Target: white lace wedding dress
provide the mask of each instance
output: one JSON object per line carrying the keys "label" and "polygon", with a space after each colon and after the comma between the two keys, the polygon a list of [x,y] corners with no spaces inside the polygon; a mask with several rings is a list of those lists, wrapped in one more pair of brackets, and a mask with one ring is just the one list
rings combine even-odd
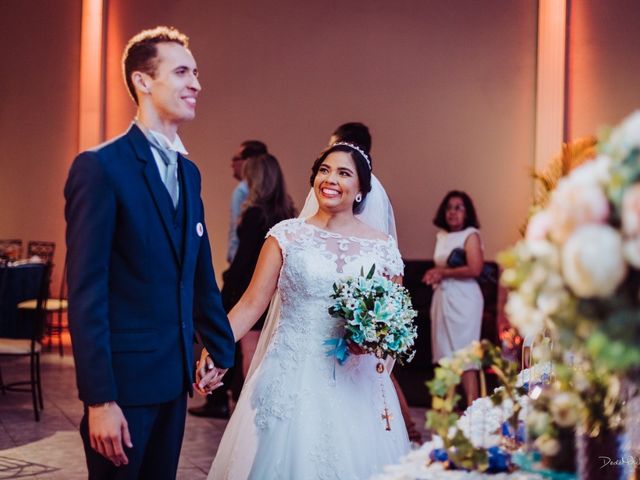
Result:
{"label": "white lace wedding dress", "polygon": [[[303,480],[324,479],[347,480],[366,479],[387,464],[396,463],[409,449],[409,440],[393,385],[386,371],[381,375],[376,372],[374,355],[351,355],[344,365],[338,365],[332,357],[326,357],[325,340],[342,335],[337,320],[328,314],[333,282],[348,275],[358,275],[362,267],[366,273],[374,263],[378,272],[390,276],[403,274],[403,265],[394,239],[376,240],[342,236],[307,224],[304,219],[291,219],[278,224],[267,234],[278,240],[283,256],[283,264],[278,282],[278,289],[282,304],[280,318],[261,363],[246,382],[235,410],[225,431],[209,474],[209,479]],[[385,402],[392,415],[390,431],[385,430],[386,421],[382,418]]]}

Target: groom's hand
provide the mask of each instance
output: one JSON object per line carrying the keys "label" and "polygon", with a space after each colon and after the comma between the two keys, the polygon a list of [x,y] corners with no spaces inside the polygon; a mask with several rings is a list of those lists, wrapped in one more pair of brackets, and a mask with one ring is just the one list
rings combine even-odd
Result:
{"label": "groom's hand", "polygon": [[207,395],[217,388],[223,385],[222,378],[227,371],[227,369],[222,369],[215,367],[214,363],[207,351],[203,349],[200,360],[198,362],[196,370],[196,381],[193,386],[196,391],[202,395]]}
{"label": "groom's hand", "polygon": [[127,422],[121,409],[115,402],[108,402],[104,404],[88,407],[88,427],[91,447],[96,451],[108,459],[117,467],[128,464],[128,459],[123,448],[123,443],[129,448],[133,447],[131,440]]}

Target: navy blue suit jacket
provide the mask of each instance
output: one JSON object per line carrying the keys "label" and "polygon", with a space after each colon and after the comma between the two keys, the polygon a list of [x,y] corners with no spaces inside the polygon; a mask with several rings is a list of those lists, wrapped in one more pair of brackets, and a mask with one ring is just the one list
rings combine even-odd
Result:
{"label": "navy blue suit jacket", "polygon": [[192,378],[194,325],[217,366],[225,368],[232,366],[234,358],[234,338],[223,307],[214,274],[201,197],[201,179],[197,167],[182,155],[179,160],[185,223],[183,247],[181,252],[170,232],[172,217],[170,208],[166,208],[168,195],[147,140],[138,127],[133,124],[127,133],[105,144],[77,156],[71,167],[65,188],[67,230],[69,302],[69,323],[72,336],[79,396],[87,404],[115,401],[123,405],[145,405],[172,400],[191,387]]}

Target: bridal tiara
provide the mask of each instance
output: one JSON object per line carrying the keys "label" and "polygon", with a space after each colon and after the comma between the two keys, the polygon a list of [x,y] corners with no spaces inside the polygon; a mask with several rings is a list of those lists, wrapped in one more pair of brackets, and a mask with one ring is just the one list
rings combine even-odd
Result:
{"label": "bridal tiara", "polygon": [[330,147],[330,148],[336,146],[346,146],[359,152],[365,159],[370,170],[372,170],[371,163],[369,157],[361,147],[355,144],[347,142],[346,142],[341,141],[333,143]]}

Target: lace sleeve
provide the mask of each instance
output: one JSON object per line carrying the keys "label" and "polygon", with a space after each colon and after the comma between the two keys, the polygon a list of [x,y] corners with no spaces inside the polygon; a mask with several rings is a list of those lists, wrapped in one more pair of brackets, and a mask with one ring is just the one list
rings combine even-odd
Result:
{"label": "lace sleeve", "polygon": [[288,245],[292,242],[295,235],[295,231],[297,230],[297,224],[299,223],[299,219],[288,219],[278,223],[269,230],[264,238],[272,237],[276,239],[284,255],[286,254]]}
{"label": "lace sleeve", "polygon": [[383,251],[383,257],[385,261],[384,268],[384,273],[390,277],[397,276],[402,276],[404,273],[404,264],[395,240],[391,235],[388,241],[384,246]]}

